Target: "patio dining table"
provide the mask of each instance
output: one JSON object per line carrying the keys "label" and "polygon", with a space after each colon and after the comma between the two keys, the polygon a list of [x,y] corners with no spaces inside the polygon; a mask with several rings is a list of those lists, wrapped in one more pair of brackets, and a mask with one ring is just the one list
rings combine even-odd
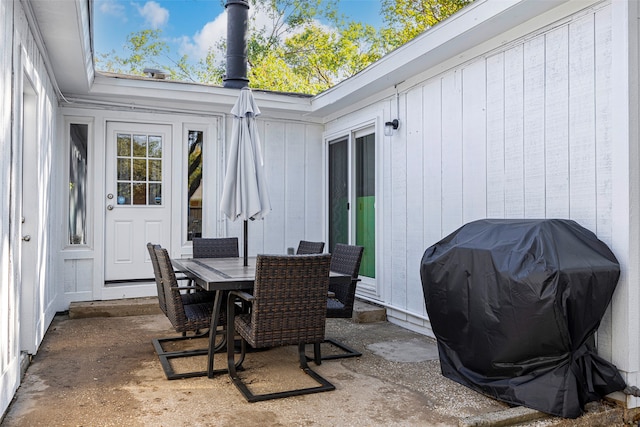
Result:
{"label": "patio dining table", "polygon": [[[221,306],[228,292],[234,290],[251,290],[255,281],[256,257],[249,257],[246,267],[242,257],[232,258],[181,258],[171,259],[175,269],[182,272],[203,289],[216,292],[210,328],[207,369],[208,378],[213,378],[216,372],[214,368],[214,355],[216,351],[216,333]],[[336,284],[348,284],[352,280],[351,276],[335,272],[330,272],[330,282]]]}

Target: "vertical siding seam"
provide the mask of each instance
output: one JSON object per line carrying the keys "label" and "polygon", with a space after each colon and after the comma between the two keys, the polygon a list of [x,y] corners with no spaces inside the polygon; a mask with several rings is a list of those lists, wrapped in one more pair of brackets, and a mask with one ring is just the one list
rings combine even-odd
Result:
{"label": "vertical siding seam", "polygon": [[458,101],[460,104],[460,111],[459,116],[460,120],[459,124],[460,130],[460,149],[461,179],[461,190],[460,194],[461,218],[463,225],[465,218],[465,176],[465,147],[464,116],[465,118],[464,87],[465,69],[460,67],[459,74],[460,83],[459,88],[459,97]]}
{"label": "vertical siding seam", "polygon": [[567,156],[567,179],[568,201],[567,199],[568,207],[568,217],[572,220],[572,181],[571,170],[572,166],[571,155],[571,141],[572,137],[571,130],[571,101],[572,97],[571,86],[571,66],[570,66],[572,58],[570,46],[571,46],[571,33],[570,28],[573,26],[571,22],[566,28],[567,37],[566,48],[566,75],[567,77],[566,82],[567,100],[566,113],[567,121],[566,125],[567,129],[566,150]]}
{"label": "vertical siding seam", "polygon": [[485,165],[485,196],[485,212],[484,214],[485,218],[488,217],[489,207],[489,175],[488,146],[488,139],[489,141],[488,132],[489,125],[488,122],[488,75],[489,75],[487,63],[487,55],[483,58],[484,60],[484,77],[485,81],[484,84],[485,88],[484,109],[484,116],[485,126],[484,130],[485,150],[485,159],[484,157]]}
{"label": "vertical siding seam", "polygon": [[598,204],[599,200],[598,195],[598,162],[597,155],[598,151],[597,128],[597,76],[596,68],[597,60],[597,52],[596,43],[597,45],[596,26],[596,13],[594,11],[592,17],[592,23],[593,51],[592,74],[593,78],[592,82],[593,90],[592,96],[593,110],[592,109],[593,119],[593,126],[592,130],[593,140],[592,148],[593,152],[594,184],[593,188],[594,192],[593,196],[594,202],[594,233],[598,236],[598,218],[599,208]]}
{"label": "vertical siding seam", "polygon": [[542,67],[543,77],[543,96],[542,103],[543,109],[542,116],[543,124],[542,122],[543,156],[543,169],[542,178],[544,183],[543,188],[544,217],[548,218],[547,204],[547,168],[547,128],[546,124],[547,96],[547,42],[548,34],[545,34],[543,38],[543,62],[544,66]]}
{"label": "vertical siding seam", "polygon": [[443,127],[443,113],[442,115],[443,107],[443,86],[442,88],[443,77],[440,78],[439,90],[440,90],[439,102],[440,118],[439,116],[440,124],[439,144],[440,146],[440,184],[439,182],[440,190],[440,198],[439,202],[440,208],[440,227],[439,234],[441,238],[443,235],[443,205],[442,200],[444,191],[443,184],[443,157],[442,129]]}
{"label": "vertical siding seam", "polygon": [[[404,306],[405,308],[409,307],[409,270],[410,272],[409,263],[409,256],[407,256],[409,245],[408,239],[405,237],[405,283]],[[408,201],[409,197],[408,192],[408,176],[405,177],[405,217],[407,217],[408,209]],[[405,129],[405,164],[408,166],[408,131]],[[404,97],[403,105],[404,113],[404,117],[407,117],[407,113],[408,93],[404,92]],[[396,88],[396,94],[397,100],[396,104],[399,110],[396,113],[396,117],[400,116],[399,106],[400,108],[399,95]],[[409,221],[405,221],[405,236],[410,236],[410,231],[408,228]],[[422,104],[422,93],[420,90],[420,100]],[[408,171],[408,167],[404,170]],[[404,172],[407,176],[408,172]]]}
{"label": "vertical siding seam", "polygon": [[502,148],[502,176],[503,176],[501,205],[502,217],[506,217],[507,193],[507,186],[505,185],[507,165],[506,146],[507,146],[506,133],[506,96],[507,92],[506,73],[506,64],[505,51],[501,52],[502,78]]}
{"label": "vertical siding seam", "polygon": [[307,198],[308,176],[308,171],[306,165],[307,153],[308,125],[304,124],[303,127],[303,136],[304,134],[303,143],[303,155],[304,163],[303,161],[304,169],[303,167],[304,176],[303,189],[304,189],[302,197],[303,209],[304,216],[303,225],[303,236],[307,237],[307,228],[308,208]]}
{"label": "vertical siding seam", "polygon": [[521,46],[521,62],[522,66],[521,71],[522,84],[521,88],[522,92],[522,104],[521,127],[521,141],[520,139],[522,158],[521,168],[522,180],[522,203],[521,210],[523,219],[527,217],[526,202],[526,190],[527,186],[526,175],[526,170],[525,166],[526,162],[526,154],[525,139],[526,135],[525,122],[526,100],[525,85],[526,87],[525,78],[525,48],[524,43]]}

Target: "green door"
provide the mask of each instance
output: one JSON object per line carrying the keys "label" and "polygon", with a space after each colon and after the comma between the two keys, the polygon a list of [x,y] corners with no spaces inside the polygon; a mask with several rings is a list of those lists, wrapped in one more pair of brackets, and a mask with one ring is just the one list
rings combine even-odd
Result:
{"label": "green door", "polygon": [[365,136],[356,138],[356,181],[356,216],[355,220],[356,226],[355,244],[365,247],[363,254],[360,270],[360,275],[373,278],[375,277],[375,141],[374,134],[370,134]]}

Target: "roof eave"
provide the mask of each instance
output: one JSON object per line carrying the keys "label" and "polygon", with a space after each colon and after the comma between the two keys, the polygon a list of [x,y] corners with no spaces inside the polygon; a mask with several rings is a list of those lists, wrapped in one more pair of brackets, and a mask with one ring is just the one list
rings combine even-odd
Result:
{"label": "roof eave", "polygon": [[569,0],[503,0],[499,1],[485,0],[478,0],[472,4],[388,54],[359,73],[318,95],[312,100],[312,116],[327,117],[351,106],[356,105],[370,98],[379,96],[422,71],[427,70],[461,54],[482,42],[496,37],[510,29],[567,2]]}

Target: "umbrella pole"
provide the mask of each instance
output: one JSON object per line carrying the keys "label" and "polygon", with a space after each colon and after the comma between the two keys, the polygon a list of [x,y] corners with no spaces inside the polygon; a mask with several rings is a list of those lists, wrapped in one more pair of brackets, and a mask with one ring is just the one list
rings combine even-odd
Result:
{"label": "umbrella pole", "polygon": [[243,247],[244,251],[244,266],[248,266],[248,221],[244,219],[244,243]]}

